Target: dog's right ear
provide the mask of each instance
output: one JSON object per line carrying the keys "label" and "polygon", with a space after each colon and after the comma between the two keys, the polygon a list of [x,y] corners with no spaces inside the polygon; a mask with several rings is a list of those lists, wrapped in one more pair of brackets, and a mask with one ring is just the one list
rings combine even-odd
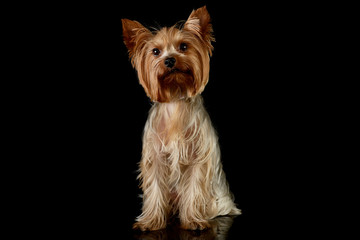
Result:
{"label": "dog's right ear", "polygon": [[138,22],[127,19],[121,19],[122,21],[123,35],[123,39],[126,46],[129,52],[129,56],[132,60],[136,51],[141,50],[145,43],[147,39],[151,37],[152,33],[146,28]]}
{"label": "dog's right ear", "polygon": [[211,55],[213,48],[211,42],[216,40],[213,36],[213,31],[210,16],[205,5],[202,7],[192,11],[188,19],[185,23],[184,26],[184,30],[188,31],[192,33],[196,36],[203,40],[206,46],[208,47],[210,55]]}

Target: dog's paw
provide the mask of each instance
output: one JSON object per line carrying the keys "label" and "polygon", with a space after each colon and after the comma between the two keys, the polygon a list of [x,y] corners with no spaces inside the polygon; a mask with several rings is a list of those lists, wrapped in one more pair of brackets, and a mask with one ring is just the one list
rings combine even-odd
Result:
{"label": "dog's paw", "polygon": [[208,221],[204,221],[198,222],[193,221],[189,222],[185,222],[181,223],[181,227],[182,229],[191,230],[203,230],[211,227],[210,223]]}
{"label": "dog's paw", "polygon": [[146,231],[153,231],[162,229],[166,228],[166,224],[153,224],[139,221],[133,224],[133,229],[137,230]]}
{"label": "dog's paw", "polygon": [[233,207],[229,213],[229,215],[241,215],[242,213],[241,209],[239,209],[235,207],[234,208]]}

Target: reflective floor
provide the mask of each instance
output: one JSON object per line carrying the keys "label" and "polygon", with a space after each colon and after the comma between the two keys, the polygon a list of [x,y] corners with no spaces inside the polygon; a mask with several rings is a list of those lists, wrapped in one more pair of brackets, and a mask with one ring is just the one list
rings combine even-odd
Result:
{"label": "reflective floor", "polygon": [[225,239],[229,240],[228,233],[234,221],[234,217],[226,216],[223,217],[219,217],[215,219],[211,220],[210,225],[211,223],[211,228],[203,231],[192,231],[186,230],[179,228],[179,223],[174,223],[165,229],[157,231],[145,232],[138,231],[134,231],[134,239],[149,240],[225,240]]}

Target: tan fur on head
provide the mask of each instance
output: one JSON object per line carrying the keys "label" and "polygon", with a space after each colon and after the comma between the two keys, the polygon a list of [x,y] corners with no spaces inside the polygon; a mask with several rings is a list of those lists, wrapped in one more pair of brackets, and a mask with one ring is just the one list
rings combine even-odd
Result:
{"label": "tan fur on head", "polygon": [[[202,92],[208,81],[209,75],[209,63],[213,48],[210,41],[214,41],[212,34],[212,27],[210,23],[210,17],[205,7],[192,12],[190,16],[181,29],[176,26],[165,28],[155,32],[151,32],[140,24],[139,22],[126,19],[122,19],[124,42],[128,49],[132,64],[137,70],[140,83],[144,88],[149,98],[158,102],[169,102],[172,100],[187,97],[192,97]],[[170,57],[175,58],[176,62],[174,68],[170,69],[164,65],[164,60]],[[188,47],[185,51],[180,48],[183,43]],[[159,49],[159,55],[154,55],[153,50]]]}
{"label": "tan fur on head", "polygon": [[176,26],[168,28],[163,28],[155,32],[151,32],[136,21],[122,19],[123,27],[124,41],[129,51],[129,56],[138,73],[138,78],[146,93],[155,102],[151,110],[144,130],[142,158],[140,164],[140,172],[139,177],[143,194],[143,210],[133,227],[143,230],[157,230],[165,227],[170,216],[179,216],[182,227],[186,229],[202,229],[210,227],[209,220],[217,216],[231,214],[235,215],[240,214],[240,210],[236,208],[223,171],[220,159],[220,151],[216,134],[209,117],[204,107],[201,94],[209,79],[209,63],[213,48],[210,41],[214,41],[212,34],[212,28],[206,6],[193,11],[180,29]]}

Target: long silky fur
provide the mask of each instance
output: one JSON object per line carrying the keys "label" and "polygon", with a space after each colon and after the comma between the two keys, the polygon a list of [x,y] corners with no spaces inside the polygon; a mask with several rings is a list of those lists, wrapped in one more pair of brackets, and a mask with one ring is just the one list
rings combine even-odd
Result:
{"label": "long silky fur", "polygon": [[[220,159],[220,152],[217,136],[209,117],[204,107],[201,95],[195,97],[170,103],[155,103],[152,107],[144,130],[142,159],[140,165],[140,174],[141,186],[144,192],[143,199],[143,213],[137,218],[138,222],[146,223],[146,221],[156,219],[157,222],[148,222],[153,228],[158,229],[164,227],[169,216],[178,212],[182,222],[187,224],[184,228],[208,227],[206,221],[220,215],[235,214],[241,214],[234,204]],[[148,206],[153,206],[150,210]],[[196,226],[191,225],[196,222]]]}
{"label": "long silky fur", "polygon": [[[241,213],[236,207],[222,168],[218,138],[203,104],[201,93],[204,89],[209,79],[209,63],[213,48],[211,44],[214,39],[212,35],[212,28],[206,6],[192,12],[184,24],[158,30],[151,32],[136,21],[123,20],[124,41],[129,50],[129,56],[133,65],[137,71],[140,84],[144,87],[145,92],[154,103],[151,109],[144,129],[142,157],[139,166],[140,173],[138,177],[143,193],[143,201],[142,214],[137,217],[134,227],[143,230],[156,230],[165,228],[168,221],[172,216],[179,216],[182,229],[202,229],[211,227],[209,220],[221,215],[237,215]],[[169,57],[176,58],[176,71],[172,72],[163,62]],[[180,43],[186,43],[188,47],[185,53],[179,49]],[[162,54],[154,55],[152,50],[156,48],[161,49]]]}

